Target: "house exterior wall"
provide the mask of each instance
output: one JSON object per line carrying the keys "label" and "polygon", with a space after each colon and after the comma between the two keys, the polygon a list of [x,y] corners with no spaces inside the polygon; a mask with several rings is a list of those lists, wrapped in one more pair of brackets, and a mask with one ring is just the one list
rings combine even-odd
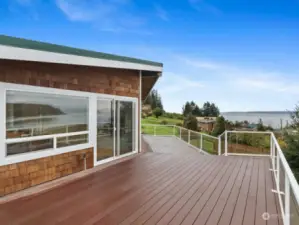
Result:
{"label": "house exterior wall", "polygon": [[57,155],[23,162],[19,163],[12,164],[0,167],[0,196],[2,196],[24,189],[49,181],[84,170],[85,168],[85,159],[86,161],[86,169],[93,168],[93,148],[89,148],[91,149],[86,149]]}
{"label": "house exterior wall", "polygon": [[202,131],[211,132],[213,130],[214,124],[215,123],[199,123],[198,125],[201,130]]}
{"label": "house exterior wall", "polygon": [[29,85],[55,88],[79,91],[83,91],[131,97],[139,98],[139,71],[106,68],[79,66],[42,63],[38,63],[18,61],[0,60],[0,81],[4,82]]}
{"label": "house exterior wall", "polygon": [[[17,61],[0,60],[0,82],[12,83],[69,90],[89,92],[131,97],[139,98],[139,71],[81,66],[52,64]],[[61,177],[67,175],[78,172],[84,169],[82,166],[84,162],[83,155],[86,154],[87,162],[86,168],[93,168],[94,162],[93,148],[90,148],[37,159],[8,165],[0,166],[0,196],[8,194]]]}

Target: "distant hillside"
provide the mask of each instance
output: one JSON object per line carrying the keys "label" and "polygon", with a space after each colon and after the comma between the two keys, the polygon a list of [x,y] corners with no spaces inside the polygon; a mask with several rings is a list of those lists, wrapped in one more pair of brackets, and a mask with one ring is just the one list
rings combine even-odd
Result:
{"label": "distant hillside", "polygon": [[35,117],[41,115],[45,116],[56,115],[61,115],[66,114],[58,108],[56,108],[50,105],[42,104],[22,103],[8,103],[6,108],[6,112],[7,116],[11,116],[11,112],[9,112],[9,108],[10,110],[13,106],[13,116],[14,118],[25,117]]}

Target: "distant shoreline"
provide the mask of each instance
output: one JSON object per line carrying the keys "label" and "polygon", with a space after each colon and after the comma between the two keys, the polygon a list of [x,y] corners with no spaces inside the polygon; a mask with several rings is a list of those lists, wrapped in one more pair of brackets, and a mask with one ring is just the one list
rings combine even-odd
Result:
{"label": "distant shoreline", "polygon": [[234,113],[238,114],[239,113],[246,113],[250,114],[254,113],[263,114],[289,114],[294,112],[290,111],[231,111],[229,112],[221,112],[220,114]]}

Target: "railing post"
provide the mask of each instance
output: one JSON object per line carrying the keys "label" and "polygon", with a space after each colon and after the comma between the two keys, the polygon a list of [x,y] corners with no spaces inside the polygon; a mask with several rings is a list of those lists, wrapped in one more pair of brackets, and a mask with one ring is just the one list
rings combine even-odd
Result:
{"label": "railing post", "polygon": [[173,136],[175,136],[175,126],[173,124]]}
{"label": "railing post", "polygon": [[290,225],[290,184],[287,174],[285,174],[285,200],[284,198],[285,204],[285,208],[284,212],[285,210],[284,221],[284,225]]}
{"label": "railing post", "polygon": [[53,140],[53,148],[56,149],[57,147],[57,137],[54,137]]}
{"label": "railing post", "polygon": [[188,142],[190,145],[190,130],[188,130]]}
{"label": "railing post", "polygon": [[277,187],[277,191],[280,195],[280,167],[279,158],[279,154],[277,154],[276,168],[277,178],[277,185],[276,183]]}
{"label": "railing post", "polygon": [[154,136],[156,136],[156,126],[154,126]]}
{"label": "railing post", "polygon": [[181,134],[181,130],[182,130],[180,126],[180,139],[182,139]]}
{"label": "railing post", "polygon": [[218,139],[218,154],[220,157],[221,153],[221,136],[219,136]]}
{"label": "railing post", "polygon": [[201,133],[201,137],[199,138],[201,138],[200,145],[200,149],[203,150],[203,135]]}
{"label": "railing post", "polygon": [[270,138],[270,154],[272,160],[273,157],[273,138],[271,133]]}
{"label": "railing post", "polygon": [[229,155],[228,154],[228,142],[227,137],[228,139],[227,131],[225,131],[225,156]]}

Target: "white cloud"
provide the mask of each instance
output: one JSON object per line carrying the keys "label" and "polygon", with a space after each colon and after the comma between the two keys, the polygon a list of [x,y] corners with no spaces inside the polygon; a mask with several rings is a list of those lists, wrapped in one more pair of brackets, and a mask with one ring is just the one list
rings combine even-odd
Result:
{"label": "white cloud", "polygon": [[157,16],[161,19],[165,21],[169,21],[169,17],[168,12],[163,9],[160,5],[155,4],[154,6],[156,11]]}
{"label": "white cloud", "polygon": [[189,58],[188,57],[176,56],[179,60],[190,66],[196,67],[197,68],[213,70],[217,70],[222,68],[224,66],[217,63],[206,60],[202,60]]}
{"label": "white cloud", "polygon": [[140,27],[145,23],[145,19],[141,16],[139,16],[131,11],[132,2],[129,0],[92,0],[88,1],[80,0],[56,0],[56,4],[59,9],[63,12],[70,21],[85,22],[91,23],[96,28],[103,31],[116,32],[128,32],[148,35],[151,33],[145,30],[140,30]]}
{"label": "white cloud", "polygon": [[192,89],[197,88],[204,88],[205,86],[203,82],[197,80],[189,79],[187,75],[172,73],[174,72],[164,72],[162,77],[159,83],[161,93],[166,94],[175,94],[180,93],[183,91]]}
{"label": "white cloud", "polygon": [[292,94],[299,95],[299,83],[289,79],[287,79],[282,76],[262,77],[255,76],[253,77],[244,77],[236,78],[235,83],[237,85],[244,89],[250,89],[253,91],[269,91],[284,94]]}
{"label": "white cloud", "polygon": [[[181,55],[179,56],[174,54],[172,59],[169,60],[170,64],[166,66],[163,80],[159,81],[157,87],[162,96],[162,99],[166,110],[180,112],[183,104],[187,101],[194,100],[197,104],[201,105],[206,101],[210,101],[214,102],[219,106],[221,111],[254,111],[281,110],[292,109],[299,99],[299,80],[294,79],[299,75],[285,73],[277,71],[247,67],[204,59],[198,59]],[[176,71],[174,74],[168,71]]]}
{"label": "white cloud", "polygon": [[[91,21],[97,18],[99,14],[97,13],[98,9],[91,7],[90,6],[87,2],[81,1],[58,0],[56,0],[56,1],[56,3],[60,10],[66,15],[69,20],[74,21]],[[101,9],[101,14],[102,12],[103,16],[107,13],[106,11],[110,9],[107,6],[103,9],[99,4],[99,8],[101,8]]]}

